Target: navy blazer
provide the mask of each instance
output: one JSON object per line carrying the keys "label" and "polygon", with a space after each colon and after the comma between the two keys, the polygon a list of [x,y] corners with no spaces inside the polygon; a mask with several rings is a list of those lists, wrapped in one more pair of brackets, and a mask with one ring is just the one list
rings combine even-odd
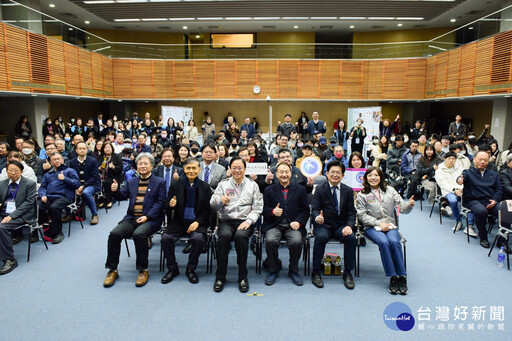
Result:
{"label": "navy blazer", "polygon": [[[288,187],[288,192],[287,199],[285,200],[282,192],[282,188],[280,183],[267,187],[264,192],[264,206],[263,211],[264,221],[262,225],[262,233],[266,233],[270,229],[277,226],[284,215],[290,222],[298,221],[301,225],[300,230],[304,236],[306,232],[305,226],[309,217],[310,213],[307,193],[304,186],[292,183]],[[272,210],[278,205],[276,204],[280,204],[280,208],[283,209],[283,214],[281,217],[277,217],[272,214]]]}
{"label": "navy blazer", "polygon": [[[97,160],[93,157],[86,156],[85,160],[84,175],[84,188],[93,186],[96,192],[101,191],[101,182],[98,168],[98,164]],[[69,167],[73,169],[77,172],[79,179],[80,177],[80,168],[78,156],[70,161]]]}
{"label": "navy blazer", "polygon": [[354,201],[353,190],[345,184],[341,183],[341,192],[340,213],[338,216],[336,209],[330,185],[328,181],[327,181],[317,186],[313,197],[312,208],[312,216],[314,221],[321,211],[323,211],[324,220],[324,224],[320,225],[315,222],[315,226],[319,225],[329,228],[333,228],[349,226],[352,228],[353,232],[356,232],[355,227],[356,211]]}
{"label": "navy blazer", "polygon": [[[189,181],[187,177],[182,177],[177,181],[173,181],[170,186],[169,194],[165,203],[168,225],[167,223],[166,233],[186,232],[189,226],[184,224],[185,196],[185,186],[189,186]],[[205,182],[197,178],[194,212],[196,216],[195,221],[199,223],[199,227],[195,231],[206,234],[207,230],[210,225],[211,210],[210,201],[212,193],[209,185]],[[169,207],[169,201],[176,195],[177,202],[174,208]]]}
{"label": "navy blazer", "polygon": [[[166,168],[163,164],[154,168],[153,167],[152,173],[157,176],[163,179],[164,179],[165,175],[165,168]],[[178,175],[181,177],[186,175],[185,174],[182,168],[174,165],[174,163],[171,167],[171,184],[173,181],[172,176],[174,175],[175,169],[178,171]]]}
{"label": "navy blazer", "polygon": [[[159,230],[163,221],[163,213],[166,197],[166,184],[164,180],[155,176],[151,176],[144,199],[143,206],[143,215],[147,217],[154,233]],[[127,220],[135,218],[133,214],[133,207],[136,200],[140,177],[134,177],[129,180],[127,185],[118,191],[113,192],[114,197],[119,200],[124,200],[129,199],[129,204],[126,216],[121,220]]]}

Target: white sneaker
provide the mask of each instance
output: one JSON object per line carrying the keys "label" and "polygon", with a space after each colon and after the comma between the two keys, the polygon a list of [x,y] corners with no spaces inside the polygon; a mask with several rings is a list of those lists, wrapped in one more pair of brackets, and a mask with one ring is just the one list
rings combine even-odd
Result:
{"label": "white sneaker", "polygon": [[452,214],[452,210],[450,206],[447,206],[445,211],[447,215],[447,216],[451,216]]}
{"label": "white sneaker", "polygon": [[456,223],[452,229],[452,231],[460,231],[462,229],[463,225],[462,221],[460,221]]}
{"label": "white sneaker", "polygon": [[468,234],[468,229],[469,231],[469,235],[472,237],[477,237],[478,235],[475,231],[472,225],[467,225],[469,226],[465,228],[464,231],[465,234]]}

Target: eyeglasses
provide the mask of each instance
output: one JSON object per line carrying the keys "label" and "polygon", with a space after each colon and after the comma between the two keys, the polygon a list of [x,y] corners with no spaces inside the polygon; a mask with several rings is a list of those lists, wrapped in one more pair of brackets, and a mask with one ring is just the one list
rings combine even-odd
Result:
{"label": "eyeglasses", "polygon": [[243,167],[231,167],[231,169],[236,171],[240,171],[246,169]]}

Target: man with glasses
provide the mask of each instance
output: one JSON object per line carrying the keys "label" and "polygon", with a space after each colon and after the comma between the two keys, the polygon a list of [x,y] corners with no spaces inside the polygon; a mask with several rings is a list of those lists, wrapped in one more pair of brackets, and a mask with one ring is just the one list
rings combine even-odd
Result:
{"label": "man with glasses", "polygon": [[[311,193],[313,189],[314,179],[305,177],[302,173],[299,168],[293,166],[293,158],[290,151],[287,149],[280,149],[278,153],[278,163],[285,163],[291,165],[292,171],[290,182],[301,185],[305,188],[307,193]],[[265,182],[267,185],[279,183],[279,180],[275,177],[276,169],[271,167],[271,173],[268,174],[265,180]]]}

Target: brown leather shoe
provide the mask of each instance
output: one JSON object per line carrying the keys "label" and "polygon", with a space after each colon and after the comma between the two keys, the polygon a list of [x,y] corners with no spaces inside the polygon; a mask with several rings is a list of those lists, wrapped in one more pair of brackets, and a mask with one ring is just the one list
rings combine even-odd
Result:
{"label": "brown leather shoe", "polygon": [[141,287],[145,285],[147,282],[149,278],[149,274],[148,270],[141,270],[140,272],[139,270],[139,275],[137,279],[136,284],[137,287]]}
{"label": "brown leather shoe", "polygon": [[99,223],[99,219],[98,215],[93,215],[90,222],[90,225],[95,225]]}
{"label": "brown leather shoe", "polygon": [[113,286],[116,280],[117,279],[119,278],[118,271],[116,270],[110,270],[107,274],[107,275],[104,281],[104,287],[109,287]]}
{"label": "brown leather shoe", "polygon": [[61,218],[62,223],[66,223],[70,221],[72,217],[70,216],[72,215],[66,215],[68,214],[64,215],[63,214],[62,220]]}

